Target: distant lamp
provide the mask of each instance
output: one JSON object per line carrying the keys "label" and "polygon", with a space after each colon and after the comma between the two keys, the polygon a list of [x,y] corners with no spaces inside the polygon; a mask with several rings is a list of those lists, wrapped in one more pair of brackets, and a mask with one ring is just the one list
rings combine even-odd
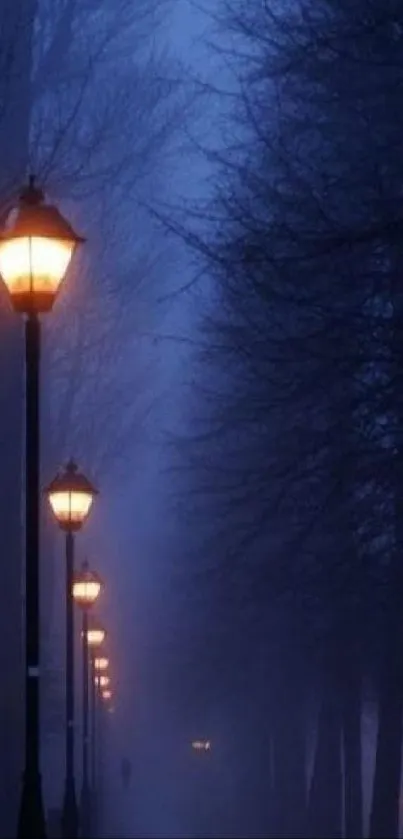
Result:
{"label": "distant lamp", "polygon": [[73,588],[72,592],[74,600],[78,606],[85,610],[90,608],[97,600],[100,594],[102,587],[102,583],[100,578],[95,572],[91,571],[87,562],[84,562],[81,571],[75,577],[73,584]]}
{"label": "distant lamp", "polygon": [[87,643],[90,648],[95,648],[101,646],[104,641],[106,636],[106,632],[103,627],[98,625],[89,627],[87,631]]}
{"label": "distant lamp", "polygon": [[106,675],[96,675],[95,677],[95,681],[97,686],[103,689],[108,688],[110,684],[110,677]]}
{"label": "distant lamp", "polygon": [[192,744],[192,749],[196,751],[210,751],[211,749],[211,741],[209,740],[193,740],[191,746]]}
{"label": "distant lamp", "polygon": [[97,656],[94,660],[94,667],[96,671],[103,671],[109,668],[109,658],[104,656]]}
{"label": "distant lamp", "polygon": [[44,193],[35,184],[35,178],[31,177],[28,186],[21,192],[19,205],[10,212],[4,228],[0,236],[0,271],[15,310],[24,313],[43,313],[51,310],[75,250],[85,240],[76,233],[70,224],[55,206],[45,203]]}
{"label": "distant lamp", "polygon": [[52,510],[61,528],[72,532],[80,530],[83,524],[88,517],[94,499],[98,492],[85,475],[78,471],[78,467],[71,459],[63,472],[57,474],[46,490]]}
{"label": "distant lamp", "polygon": [[102,690],[102,697],[106,702],[111,700],[112,696],[112,691],[109,689],[106,689]]}
{"label": "distant lamp", "polygon": [[45,491],[55,517],[60,527],[65,532],[66,568],[66,684],[66,749],[65,790],[63,800],[63,816],[64,834],[76,838],[78,829],[78,815],[74,789],[69,793],[72,775],[74,784],[74,646],[74,601],[83,609],[83,619],[87,620],[88,610],[98,598],[101,588],[101,580],[88,568],[88,563],[84,563],[81,571],[75,577],[74,566],[75,532],[80,530],[88,516],[96,491],[86,477],[79,472],[75,463],[71,459],[64,470],[58,473]]}
{"label": "distant lamp", "polygon": [[[82,688],[83,710],[83,724],[82,728],[83,744],[82,787],[81,793],[82,815],[82,836],[91,836],[90,825],[90,801],[89,768],[89,671],[91,663],[91,678],[93,678],[92,663],[95,655],[94,651],[103,641],[106,634],[103,628],[94,624],[89,625],[89,611],[98,598],[102,587],[99,577],[89,569],[88,563],[84,563],[80,574],[76,576],[73,585],[73,597],[75,601],[82,609],[82,633],[83,679]],[[95,686],[93,681],[93,691],[95,691]]]}

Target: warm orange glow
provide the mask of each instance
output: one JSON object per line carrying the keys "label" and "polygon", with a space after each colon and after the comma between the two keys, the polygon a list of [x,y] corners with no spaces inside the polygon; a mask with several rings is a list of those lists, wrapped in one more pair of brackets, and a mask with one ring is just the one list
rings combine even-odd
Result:
{"label": "warm orange glow", "polygon": [[40,313],[49,311],[52,307],[57,293],[76,248],[85,240],[76,233],[72,226],[56,207],[46,202],[44,192],[36,185],[35,177],[31,175],[27,184],[20,193],[18,202],[8,214],[0,232],[0,271],[15,310],[24,313]]}
{"label": "warm orange glow", "polygon": [[102,697],[105,701],[109,701],[112,697],[112,691],[108,689],[104,689],[102,692]]}
{"label": "warm orange glow", "polygon": [[90,570],[87,560],[82,565],[81,571],[77,573],[73,582],[72,595],[75,602],[83,609],[88,609],[95,603],[99,596],[102,588],[102,583],[97,574]]}
{"label": "warm orange glow", "polygon": [[95,657],[94,662],[94,667],[96,671],[103,671],[107,669],[108,669],[109,663],[109,659],[106,657],[104,657],[100,656],[102,657]]}
{"label": "warm orange glow", "polygon": [[196,740],[192,742],[192,748],[197,751],[209,751],[211,748],[211,741],[209,740]]}
{"label": "warm orange glow", "polygon": [[79,471],[78,467],[74,460],[69,460],[64,469],[59,471],[46,489],[46,493],[52,510],[60,526],[63,530],[72,532],[80,530],[88,516],[95,497],[98,493],[97,489],[83,473]]}
{"label": "warm orange glow", "polygon": [[22,236],[15,238],[4,238],[0,240],[0,272],[7,287],[15,308],[24,311],[26,310],[26,302],[29,298],[34,300],[34,308],[40,311],[46,311],[51,308],[60,285],[68,268],[76,244],[73,240],[48,238],[37,236]]}
{"label": "warm orange glow", "polygon": [[98,687],[103,688],[108,688],[110,684],[110,680],[109,676],[105,675],[98,675],[100,676],[95,676],[95,681]]}
{"label": "warm orange glow", "polygon": [[106,633],[104,629],[100,627],[96,627],[88,629],[87,634],[87,642],[90,647],[96,647],[101,645],[106,637]]}
{"label": "warm orange glow", "polygon": [[101,582],[97,579],[77,579],[73,584],[73,597],[75,602],[82,607],[88,607],[93,605],[98,598],[101,590]]}
{"label": "warm orange glow", "polygon": [[94,494],[84,491],[57,491],[49,494],[49,501],[53,512],[59,524],[63,526],[68,525],[75,529],[79,529],[88,516],[93,502]]}

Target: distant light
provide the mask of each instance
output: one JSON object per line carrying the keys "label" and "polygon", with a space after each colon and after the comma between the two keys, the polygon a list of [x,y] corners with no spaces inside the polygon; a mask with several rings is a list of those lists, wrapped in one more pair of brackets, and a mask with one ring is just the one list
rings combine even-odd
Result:
{"label": "distant light", "polygon": [[100,579],[96,573],[90,570],[87,560],[85,561],[80,572],[76,574],[73,582],[72,595],[74,600],[77,605],[84,609],[88,609],[95,603],[99,596],[102,588],[102,584]]}
{"label": "distant light", "polygon": [[101,656],[99,657],[95,657],[94,662],[94,666],[96,671],[103,671],[109,668],[109,658],[105,656]]}
{"label": "distant light", "polygon": [[99,580],[91,579],[86,580],[76,580],[73,584],[73,597],[77,605],[87,608],[93,604],[97,599],[101,591],[101,584]]}
{"label": "distant light", "polygon": [[90,627],[87,632],[87,639],[89,647],[95,647],[100,646],[103,642],[106,636],[106,631],[101,627]]}
{"label": "distant light", "polygon": [[210,751],[211,749],[211,741],[209,740],[195,740],[193,741],[192,742],[192,746],[193,750],[198,751]]}

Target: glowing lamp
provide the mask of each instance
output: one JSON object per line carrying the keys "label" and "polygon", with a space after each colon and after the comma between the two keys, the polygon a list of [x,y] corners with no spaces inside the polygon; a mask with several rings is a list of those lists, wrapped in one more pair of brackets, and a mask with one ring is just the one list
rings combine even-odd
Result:
{"label": "glowing lamp", "polygon": [[91,626],[87,631],[87,642],[90,648],[95,648],[101,646],[106,636],[106,632],[102,627],[98,626]]}
{"label": "glowing lamp", "polygon": [[102,692],[102,698],[106,701],[110,701],[112,697],[112,691],[109,689],[104,689]]}
{"label": "glowing lamp", "polygon": [[109,676],[105,675],[96,675],[95,679],[97,686],[103,689],[108,688],[110,684],[110,680]]}
{"label": "glowing lamp", "polygon": [[0,234],[0,271],[15,310],[22,313],[46,312],[51,310],[61,284],[77,246],[85,240],[77,235],[72,227],[55,206],[45,203],[44,193],[35,184],[35,179],[31,176],[28,186],[20,193],[18,206],[9,213],[5,226]]}
{"label": "glowing lamp", "polygon": [[78,531],[88,517],[94,498],[98,494],[96,489],[86,477],[79,471],[74,461],[70,459],[64,471],[55,477],[46,490],[51,508],[61,528],[67,531]]}
{"label": "glowing lamp", "polygon": [[96,671],[103,671],[107,669],[108,669],[109,663],[109,659],[106,657],[101,656],[99,657],[95,657],[94,662],[94,667]]}
{"label": "glowing lamp", "polygon": [[211,741],[209,740],[196,740],[192,742],[192,746],[193,750],[198,751],[209,751],[211,748]]}
{"label": "glowing lamp", "polygon": [[88,609],[95,603],[98,598],[102,588],[102,583],[98,575],[94,572],[90,570],[87,562],[85,562],[80,573],[74,579],[72,592],[73,598],[77,605],[84,609]]}

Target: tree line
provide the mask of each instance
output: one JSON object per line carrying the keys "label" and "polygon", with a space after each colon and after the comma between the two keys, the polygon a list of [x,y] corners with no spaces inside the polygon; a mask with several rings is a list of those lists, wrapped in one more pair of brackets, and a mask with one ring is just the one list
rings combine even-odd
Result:
{"label": "tree line", "polygon": [[[203,350],[198,359],[199,391],[195,399],[193,440],[186,448],[192,469],[193,503],[204,511],[203,546],[195,584],[205,593],[197,656],[204,664],[201,700],[232,705],[238,731],[249,726],[244,750],[245,784],[261,835],[312,837],[397,837],[399,833],[403,688],[402,643],[403,564],[402,557],[403,189],[402,130],[403,20],[397,0],[300,0],[292,2],[230,0],[214,5],[216,43],[231,74],[231,90],[216,92],[226,120],[221,146],[209,154],[215,178],[214,196],[175,227],[196,253],[208,288],[201,318]],[[247,707],[255,709],[249,723]]]}

